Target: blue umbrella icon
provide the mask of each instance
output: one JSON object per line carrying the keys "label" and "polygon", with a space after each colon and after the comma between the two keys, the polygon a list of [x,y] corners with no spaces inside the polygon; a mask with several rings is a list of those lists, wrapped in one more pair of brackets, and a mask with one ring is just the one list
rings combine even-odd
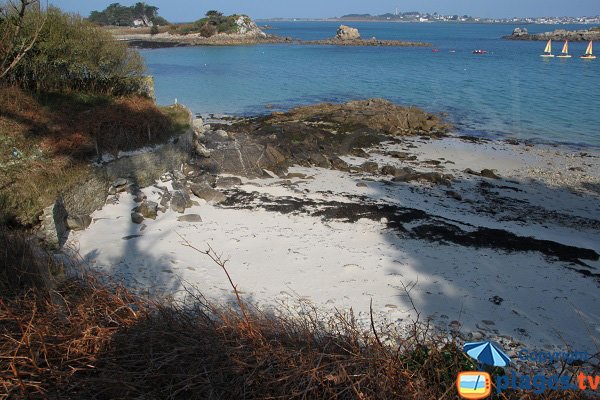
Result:
{"label": "blue umbrella icon", "polygon": [[507,367],[510,363],[510,357],[504,353],[500,346],[492,342],[486,341],[484,342],[465,343],[464,347],[464,351],[472,358],[483,364],[499,367]]}

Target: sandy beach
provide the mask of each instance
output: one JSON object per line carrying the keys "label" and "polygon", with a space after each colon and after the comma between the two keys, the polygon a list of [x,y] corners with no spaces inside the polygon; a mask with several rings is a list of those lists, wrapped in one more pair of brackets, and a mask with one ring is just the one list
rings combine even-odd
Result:
{"label": "sandy beach", "polygon": [[[91,268],[121,278],[144,293],[185,298],[186,289],[194,288],[211,299],[232,299],[233,293],[221,269],[206,257],[184,246],[183,238],[203,250],[209,246],[228,260],[229,273],[246,299],[266,308],[282,303],[293,307],[307,301],[325,311],[351,308],[367,327],[371,298],[377,324],[392,324],[401,328],[417,318],[430,319],[441,331],[457,331],[465,340],[487,338],[498,340],[510,351],[523,348],[547,350],[568,348],[597,353],[600,334],[598,255],[600,251],[600,153],[556,146],[514,144],[452,137],[433,140],[413,137],[365,148],[370,161],[399,168],[410,167],[422,172],[439,172],[453,175],[451,186],[419,181],[402,182],[385,175],[354,170],[344,171],[312,167],[291,167],[286,178],[240,179],[242,184],[220,189],[228,199],[217,206],[192,196],[197,203],[182,214],[169,210],[139,225],[131,223],[130,211],[138,205],[127,191],[110,197],[105,207],[93,214],[94,223],[84,232],[72,232],[66,247],[79,254]],[[166,178],[142,190],[148,200],[160,202],[165,189],[173,190],[173,181]],[[352,167],[366,162],[364,157],[341,157]],[[202,222],[186,222],[180,217],[198,214]],[[483,169],[493,170],[495,176],[480,176]]]}

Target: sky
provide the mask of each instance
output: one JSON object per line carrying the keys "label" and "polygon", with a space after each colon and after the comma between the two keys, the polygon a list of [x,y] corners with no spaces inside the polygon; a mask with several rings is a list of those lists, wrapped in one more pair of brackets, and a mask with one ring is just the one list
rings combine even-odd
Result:
{"label": "sky", "polygon": [[[146,3],[159,7],[159,14],[172,22],[184,22],[196,20],[205,14],[208,10],[215,9],[228,14],[246,14],[256,19],[284,17],[315,18],[334,17],[352,13],[382,14],[388,12],[394,12],[396,8],[403,12],[407,11],[434,12],[453,15],[457,14],[484,17],[564,16],[585,16],[600,15],[600,0],[430,0],[380,0],[376,1],[358,0],[158,0],[147,0]],[[124,5],[134,4],[137,0],[50,0],[50,3],[66,11],[77,12],[86,17],[93,10],[102,10],[109,4],[117,1]]]}

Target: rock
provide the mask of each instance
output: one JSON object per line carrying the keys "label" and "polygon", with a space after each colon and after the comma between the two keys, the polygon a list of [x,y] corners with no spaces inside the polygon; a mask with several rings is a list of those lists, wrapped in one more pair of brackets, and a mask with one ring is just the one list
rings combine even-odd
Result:
{"label": "rock", "polygon": [[203,174],[190,179],[190,186],[193,184],[202,185],[212,187],[216,186],[215,185],[217,180],[217,176],[209,174]]}
{"label": "rock", "polygon": [[225,201],[227,198],[224,194],[206,185],[198,184],[191,184],[190,187],[191,190],[194,195],[206,201],[210,204],[219,204]]}
{"label": "rock", "polygon": [[196,130],[202,132],[204,131],[204,121],[201,117],[197,117],[193,119],[192,124],[192,125],[195,131]]}
{"label": "rock", "polygon": [[349,166],[345,161],[338,157],[332,157],[330,161],[333,168],[337,170],[344,171],[349,171]]}
{"label": "rock", "polygon": [[144,218],[142,214],[136,212],[132,212],[134,213],[131,213],[131,219],[133,223],[137,224],[141,224],[144,220]]}
{"label": "rock", "polygon": [[504,299],[496,295],[490,298],[489,297],[489,301],[495,304],[496,305],[501,305],[504,300]]}
{"label": "rock", "polygon": [[215,132],[216,135],[223,139],[229,139],[229,134],[224,130],[220,129]]}
{"label": "rock", "polygon": [[176,190],[178,191],[173,192],[172,197],[170,202],[170,206],[173,211],[180,213],[184,213],[186,208],[188,207],[188,203],[190,199],[186,192],[180,190]]}
{"label": "rock", "polygon": [[128,183],[127,179],[123,178],[117,178],[112,184],[113,187],[117,188],[122,187],[127,185]]}
{"label": "rock", "polygon": [[368,184],[364,182],[359,182],[355,185],[358,187],[368,187]]}
{"label": "rock", "polygon": [[387,165],[381,169],[381,173],[384,175],[396,175],[397,172],[397,168],[393,166]]}
{"label": "rock", "polygon": [[193,223],[202,222],[202,219],[200,215],[196,214],[187,214],[189,215],[184,215],[177,218],[178,221],[181,222],[186,222]]}
{"label": "rock", "polygon": [[360,34],[358,30],[359,29],[354,28],[344,25],[340,25],[336,33],[336,39],[344,41],[351,40],[357,40],[361,38]]}
{"label": "rock", "polygon": [[60,249],[66,240],[67,234],[67,226],[66,222],[67,218],[67,213],[62,196],[58,197],[54,203],[50,206],[45,208],[40,219],[41,223],[38,235],[45,242],[47,246],[53,249]]}
{"label": "rock", "polygon": [[301,173],[289,173],[284,177],[287,179],[292,179],[296,178],[301,179],[307,179],[307,177],[305,174]]}
{"label": "rock", "polygon": [[182,171],[176,170],[174,170],[172,173],[173,177],[179,180],[183,180],[187,178],[186,177],[185,175]]}
{"label": "rock", "polygon": [[528,35],[529,33],[527,29],[528,28],[522,28],[518,27],[514,29],[512,35],[515,36],[519,36]]}
{"label": "rock", "polygon": [[463,172],[470,175],[480,176],[480,173],[475,171],[470,168],[468,168],[463,171]]}
{"label": "rock", "polygon": [[417,156],[411,154],[406,152],[391,151],[387,153],[392,157],[405,161],[412,161],[417,160]]}
{"label": "rock", "polygon": [[268,37],[256,24],[251,18],[246,15],[240,15],[236,20],[237,30],[239,34],[244,35],[248,37],[259,37],[263,38]]}
{"label": "rock", "polygon": [[478,331],[474,331],[469,334],[469,336],[470,340],[475,341],[479,341],[484,338],[485,335],[482,332]]}
{"label": "rock", "polygon": [[230,188],[234,186],[237,186],[242,184],[242,180],[240,178],[236,177],[219,177],[216,182],[216,187],[221,188]]}
{"label": "rock", "polygon": [[447,191],[446,194],[450,197],[455,199],[459,201],[462,201],[462,197],[458,192],[454,191]]}
{"label": "rock", "polygon": [[359,166],[362,171],[368,173],[375,174],[377,173],[379,169],[379,165],[375,162],[366,162]]}
{"label": "rock", "polygon": [[135,209],[136,212],[141,214],[144,218],[152,219],[156,219],[158,211],[158,205],[156,202],[148,201],[144,201],[140,206]]}
{"label": "rock", "polygon": [[194,144],[194,150],[196,154],[197,155],[201,157],[208,158],[211,156],[211,151],[206,148],[206,146],[198,141],[197,140]]}
{"label": "rock", "polygon": [[88,215],[77,215],[75,216],[68,216],[66,221],[66,225],[68,229],[75,231],[79,231],[87,229],[92,223],[92,218]]}
{"label": "rock", "polygon": [[480,172],[480,176],[487,178],[494,179],[501,179],[493,170],[489,169],[484,169]]}
{"label": "rock", "polygon": [[184,181],[175,180],[172,182],[172,186],[173,190],[186,190],[186,182]]}
{"label": "rock", "polygon": [[172,196],[170,192],[166,191],[161,195],[160,206],[164,208],[168,207],[170,201]]}

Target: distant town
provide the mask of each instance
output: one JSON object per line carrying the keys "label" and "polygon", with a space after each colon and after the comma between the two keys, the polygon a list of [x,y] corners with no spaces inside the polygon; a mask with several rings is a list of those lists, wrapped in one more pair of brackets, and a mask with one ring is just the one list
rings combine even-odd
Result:
{"label": "distant town", "polygon": [[424,13],[415,11],[403,12],[397,11],[380,15],[362,14],[350,14],[339,17],[320,19],[292,18],[280,18],[268,19],[272,21],[278,20],[283,21],[321,20],[328,21],[379,21],[402,22],[417,22],[428,23],[432,22],[467,23],[494,23],[517,24],[596,24],[600,23],[600,15],[594,16],[570,17],[525,17],[503,18],[489,18],[477,17],[466,15],[443,15],[436,12],[432,13]]}

